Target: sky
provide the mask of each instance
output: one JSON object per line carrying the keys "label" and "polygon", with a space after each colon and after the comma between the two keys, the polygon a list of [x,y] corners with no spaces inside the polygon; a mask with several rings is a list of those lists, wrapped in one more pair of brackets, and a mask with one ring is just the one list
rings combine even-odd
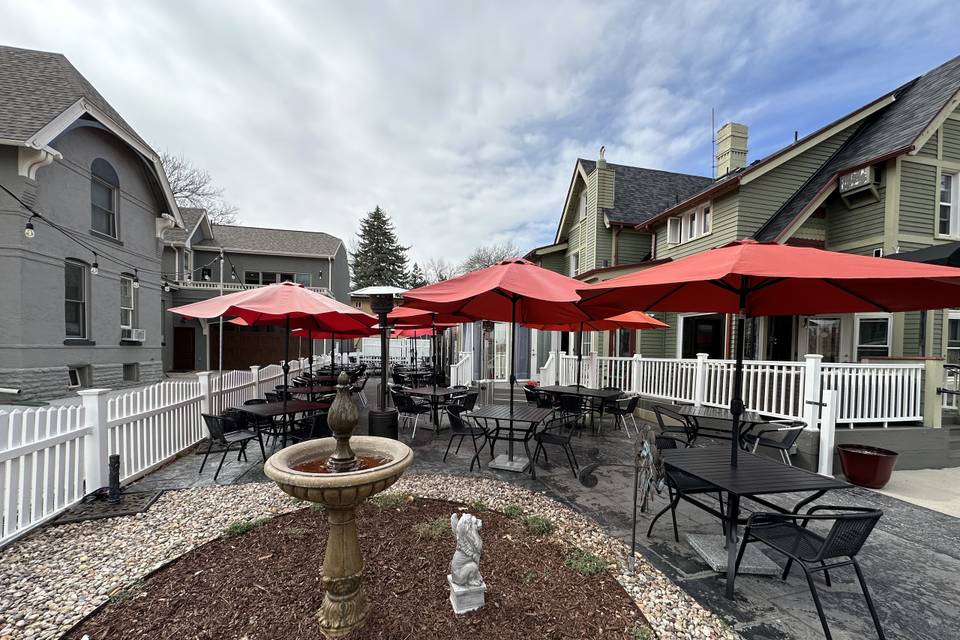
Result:
{"label": "sky", "polygon": [[327,231],[351,243],[362,215],[378,204],[390,214],[414,261],[440,258],[456,264],[479,245],[510,240],[524,250],[552,242],[577,157],[595,159],[602,144],[609,162],[706,175],[711,172],[711,108],[718,124],[732,120],[749,125],[749,160],[757,159],[849,112],[959,54],[960,2],[917,0],[906,2],[729,2],[422,1],[374,2],[160,0],[80,2],[0,0],[0,43],[62,52],[155,149],[181,154],[210,172],[247,225]]}

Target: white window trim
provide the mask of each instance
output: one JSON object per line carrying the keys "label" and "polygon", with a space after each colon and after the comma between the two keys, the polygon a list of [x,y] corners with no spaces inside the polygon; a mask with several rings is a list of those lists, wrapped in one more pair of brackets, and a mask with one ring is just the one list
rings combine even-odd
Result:
{"label": "white window trim", "polygon": [[[960,172],[949,171],[945,171],[941,169],[939,173],[936,186],[937,190],[937,196],[936,200],[937,204],[935,220],[935,237],[945,239],[956,239],[960,238],[960,183]],[[950,217],[950,231],[946,234],[940,233],[940,210],[943,205],[949,205],[951,210]],[[952,177],[951,184],[950,202],[943,202],[941,195],[941,183],[943,175],[948,175]]]}
{"label": "white window trim", "polygon": [[682,359],[683,345],[683,325],[684,319],[692,317],[712,315],[716,315],[716,312],[691,312],[687,313],[677,313],[676,332],[676,359]]}
{"label": "white window trim", "polygon": [[[120,325],[122,329],[131,329],[136,328],[136,305],[137,301],[136,296],[136,289],[133,288],[133,280],[132,276],[120,275],[121,293],[120,305],[121,313],[121,320]],[[129,281],[130,293],[130,307],[123,307],[123,281]],[[126,308],[130,311],[130,320],[129,324],[124,324],[122,319],[123,317],[123,312]]]}
{"label": "white window trim", "polygon": [[[891,354],[892,350],[893,315],[890,313],[877,312],[875,313],[864,313],[854,314],[853,341],[853,349],[852,358],[855,363],[860,361],[859,353],[861,345],[859,340],[860,320],[875,320],[879,319],[886,320],[887,324],[887,338],[886,349],[888,358]],[[862,345],[869,348],[877,348],[882,345]]]}
{"label": "white window trim", "polygon": [[585,191],[580,193],[580,197],[578,203],[578,220],[585,220],[587,216],[587,195]]}
{"label": "white window trim", "polygon": [[[698,207],[667,219],[667,244],[673,245],[686,243],[712,234],[714,220],[713,215],[712,202],[708,201]],[[707,213],[710,218],[709,229],[705,231],[704,227]]]}
{"label": "white window trim", "polygon": [[580,252],[578,251],[569,255],[568,262],[568,269],[570,277],[574,277],[580,273]]}
{"label": "white window trim", "polygon": [[960,350],[960,347],[955,347],[951,348],[949,345],[949,321],[960,321],[960,310],[953,309],[947,311],[947,324],[944,328],[943,345],[943,352],[944,362],[948,361],[948,357],[950,350]]}

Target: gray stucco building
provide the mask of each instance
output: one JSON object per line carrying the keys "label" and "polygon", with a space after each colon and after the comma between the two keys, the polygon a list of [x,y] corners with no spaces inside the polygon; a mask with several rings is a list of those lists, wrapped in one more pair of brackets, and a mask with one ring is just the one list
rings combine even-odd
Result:
{"label": "gray stucco building", "polygon": [[0,387],[21,388],[25,397],[50,397],[78,386],[114,387],[159,379],[163,375],[160,297],[162,234],[182,221],[157,155],[62,55],[0,46],[0,208],[0,294]]}

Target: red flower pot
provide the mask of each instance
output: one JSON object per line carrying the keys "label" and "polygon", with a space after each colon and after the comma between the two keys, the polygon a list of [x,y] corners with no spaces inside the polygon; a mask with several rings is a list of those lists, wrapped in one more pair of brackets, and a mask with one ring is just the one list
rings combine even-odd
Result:
{"label": "red flower pot", "polygon": [[837,446],[841,465],[844,474],[851,483],[870,488],[879,489],[886,485],[890,478],[898,456],[897,452],[872,446],[855,444],[843,444]]}

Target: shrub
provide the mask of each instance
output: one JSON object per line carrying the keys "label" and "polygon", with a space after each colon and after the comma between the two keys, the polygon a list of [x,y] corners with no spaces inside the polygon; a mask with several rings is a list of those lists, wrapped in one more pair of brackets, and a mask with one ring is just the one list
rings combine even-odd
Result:
{"label": "shrub", "polygon": [[476,513],[481,512],[487,510],[487,506],[484,502],[479,500],[475,500],[468,504],[469,511]]}
{"label": "shrub", "polygon": [[413,527],[419,538],[435,539],[439,538],[450,530],[450,520],[443,517],[439,517],[432,521],[419,523]]}
{"label": "shrub", "polygon": [[585,576],[595,576],[600,575],[607,570],[607,563],[601,558],[595,555],[580,549],[574,549],[565,559],[565,565],[570,569]]}
{"label": "shrub", "polygon": [[258,519],[233,522],[227,526],[224,532],[224,537],[229,538],[239,536],[263,525],[268,522],[271,518],[266,517]]}
{"label": "shrub", "polygon": [[634,640],[654,640],[654,635],[651,628],[641,623],[637,623],[632,630],[632,636]]}
{"label": "shrub", "polygon": [[527,516],[521,519],[521,523],[527,532],[533,535],[540,536],[544,536],[550,533],[554,530],[554,525],[549,519],[539,516]]}
{"label": "shrub", "polygon": [[524,511],[521,507],[517,505],[512,504],[506,506],[503,511],[504,515],[511,519],[516,520],[521,520],[524,516]]}
{"label": "shrub", "polygon": [[409,494],[395,493],[381,494],[373,497],[370,501],[381,509],[400,509],[407,503],[413,501],[413,496]]}

